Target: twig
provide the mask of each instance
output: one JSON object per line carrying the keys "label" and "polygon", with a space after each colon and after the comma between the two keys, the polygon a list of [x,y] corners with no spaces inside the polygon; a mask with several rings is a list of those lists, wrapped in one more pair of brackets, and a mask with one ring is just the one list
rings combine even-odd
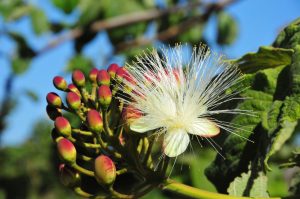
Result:
{"label": "twig", "polygon": [[[143,11],[127,14],[106,19],[94,22],[90,27],[89,31],[94,32],[99,32],[99,31],[122,27],[141,22],[149,21],[163,17],[173,13],[182,11],[189,10],[201,4],[201,1],[197,1],[195,2],[191,2],[184,6],[174,6],[164,10],[152,9],[147,11]],[[85,30],[81,28],[76,28],[61,36],[60,36],[52,41],[44,47],[38,52],[39,54],[47,51],[55,47],[60,44],[65,42],[69,40],[75,39],[79,37],[83,34]]]}
{"label": "twig", "polygon": [[226,6],[234,2],[236,0],[227,0],[219,3],[214,3],[208,4],[204,7],[206,7],[206,11],[201,15],[195,16],[186,20],[179,24],[170,27],[165,30],[158,33],[155,37],[151,38],[140,37],[135,39],[117,44],[116,47],[115,53],[119,53],[129,49],[133,47],[138,47],[147,45],[155,41],[156,40],[165,41],[181,34],[187,31],[191,28],[192,28],[197,24],[207,21],[211,14],[215,13],[214,12],[224,8]]}

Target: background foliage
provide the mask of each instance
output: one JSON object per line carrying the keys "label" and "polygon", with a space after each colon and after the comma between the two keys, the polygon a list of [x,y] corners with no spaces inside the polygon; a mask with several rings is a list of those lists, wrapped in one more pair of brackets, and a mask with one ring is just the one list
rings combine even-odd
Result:
{"label": "background foliage", "polygon": [[[180,158],[172,173],[173,178],[184,183],[210,191],[225,193],[238,196],[283,196],[300,194],[299,166],[299,149],[294,141],[300,127],[298,123],[300,116],[300,21],[296,20],[280,32],[274,43],[269,46],[263,46],[255,53],[249,53],[239,58],[231,61],[238,64],[245,75],[244,85],[250,88],[240,95],[250,99],[234,104],[225,104],[229,107],[237,106],[241,108],[256,111],[258,117],[250,117],[246,115],[240,115],[234,118],[227,118],[236,124],[245,127],[249,131],[238,131],[234,132],[254,141],[253,143],[234,135],[225,133],[216,139],[217,143],[223,147],[221,153],[225,158],[221,157],[209,144],[204,143],[205,147],[194,147],[195,151]],[[1,52],[1,56],[5,56],[10,64],[12,72],[6,79],[4,87],[5,93],[0,106],[0,136],[6,126],[7,117],[18,102],[18,98],[12,95],[14,81],[29,70],[35,59],[49,51],[54,50],[67,41],[73,41],[74,53],[66,67],[67,73],[77,68],[86,72],[98,64],[83,54],[84,48],[94,42],[99,32],[104,31],[108,34],[109,40],[113,46],[111,56],[103,58],[106,65],[117,57],[129,61],[141,50],[152,45],[166,44],[172,46],[177,42],[188,42],[188,48],[201,42],[207,43],[203,33],[210,18],[215,17],[217,21],[215,41],[221,46],[231,45],[235,41],[238,31],[237,21],[223,9],[236,2],[229,0],[213,3],[205,3],[201,1],[189,1],[185,3],[175,0],[156,1],[146,0],[120,0],[116,1],[104,0],[99,1],[89,0],[52,0],[53,5],[67,16],[75,12],[80,13],[78,19],[70,23],[49,20],[43,10],[27,1],[19,0],[1,0],[0,5],[0,14],[4,24],[1,34],[10,40],[15,46],[13,54]],[[74,194],[61,186],[57,177],[57,169],[58,161],[52,145],[50,136],[51,126],[48,121],[37,121],[32,133],[32,137],[20,146],[0,148],[0,198],[75,198]],[[9,25],[29,17],[31,27],[37,38],[49,33],[54,37],[48,44],[38,49],[34,48],[29,41],[20,32],[12,30]],[[173,197],[168,193],[163,193],[155,190],[143,198],[164,198]],[[35,92],[31,90],[26,90],[20,94],[27,96],[34,101],[39,100]],[[106,46],[99,46],[100,50]]]}

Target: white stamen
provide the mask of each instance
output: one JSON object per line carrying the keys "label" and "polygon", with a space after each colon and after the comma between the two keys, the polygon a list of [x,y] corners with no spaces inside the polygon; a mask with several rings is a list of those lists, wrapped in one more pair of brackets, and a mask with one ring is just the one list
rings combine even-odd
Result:
{"label": "white stamen", "polygon": [[235,97],[243,88],[227,93],[228,89],[241,82],[241,75],[237,67],[223,60],[223,57],[210,52],[207,47],[201,46],[193,48],[192,55],[188,63],[184,66],[181,46],[179,45],[169,52],[165,49],[162,49],[162,59],[154,48],[150,53],[144,52],[143,56],[138,56],[137,61],[132,64],[126,66],[127,72],[133,77],[135,83],[125,82],[125,85],[120,83],[120,89],[130,88],[133,92],[128,92],[130,99],[120,96],[124,103],[133,107],[142,113],[142,116],[130,124],[131,130],[141,133],[147,132],[155,129],[159,129],[160,134],[164,135],[163,148],[164,154],[170,157],[176,157],[185,151],[190,141],[189,134],[203,137],[215,147],[209,138],[218,134],[221,128],[233,133],[234,126],[211,118],[212,115],[223,113],[232,114],[240,114],[253,115],[250,111],[236,109],[228,110],[218,109],[219,106],[225,102],[243,99]]}

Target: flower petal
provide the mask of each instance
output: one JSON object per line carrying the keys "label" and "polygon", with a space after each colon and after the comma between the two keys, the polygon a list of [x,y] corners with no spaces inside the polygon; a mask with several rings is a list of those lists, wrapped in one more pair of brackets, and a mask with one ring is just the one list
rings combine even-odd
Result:
{"label": "flower petal", "polygon": [[130,129],[133,131],[137,132],[142,133],[158,128],[156,125],[151,125],[152,123],[148,120],[150,119],[146,117],[148,116],[144,116],[134,120],[130,125]]}
{"label": "flower petal", "polygon": [[188,130],[188,133],[201,136],[204,137],[212,137],[218,135],[220,132],[220,128],[213,122],[208,119],[201,118],[197,118],[193,123],[187,130]]}
{"label": "flower petal", "polygon": [[163,150],[165,154],[169,157],[175,157],[179,155],[185,151],[190,141],[188,133],[184,130],[180,129],[175,129],[171,131],[169,131],[167,132],[164,137],[163,146]]}

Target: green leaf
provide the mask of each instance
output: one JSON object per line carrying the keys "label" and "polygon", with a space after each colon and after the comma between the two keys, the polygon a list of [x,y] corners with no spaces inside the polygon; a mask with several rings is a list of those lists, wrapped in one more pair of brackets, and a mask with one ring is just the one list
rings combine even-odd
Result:
{"label": "green leaf", "polygon": [[[277,127],[277,118],[281,102],[276,101],[274,102],[273,96],[277,86],[276,80],[283,69],[285,68],[282,67],[268,69],[256,74],[249,74],[245,75],[244,87],[248,86],[251,88],[242,93],[241,96],[247,98],[238,105],[237,109],[247,110],[251,110],[256,113],[256,117],[240,114],[235,116],[231,122],[235,125],[241,126],[243,130],[237,129],[234,130],[234,134],[229,135],[222,144],[222,154],[225,158],[224,160],[221,156],[217,156],[213,163],[204,171],[209,180],[213,182],[219,192],[226,192],[230,182],[232,182],[234,178],[240,175],[247,170],[250,161],[263,157],[269,145],[264,141],[268,139],[268,130]],[[265,80],[262,82],[262,78],[258,78],[261,74],[265,74]],[[251,140],[255,142],[253,143],[239,137],[240,136]]]}
{"label": "green leaf", "polygon": [[52,3],[58,8],[62,10],[66,13],[68,14],[72,12],[77,6],[79,2],[79,0],[52,0]]}
{"label": "green leaf", "polygon": [[273,44],[274,47],[289,48],[290,48],[294,49],[296,45],[298,45],[300,42],[300,18],[298,18],[282,30],[277,37],[274,43]]}
{"label": "green leaf", "polygon": [[71,72],[77,69],[81,70],[86,74],[90,73],[89,72],[94,66],[91,60],[88,58],[80,54],[79,54],[70,59],[68,64],[66,68],[66,71]]}
{"label": "green leaf", "polygon": [[30,13],[32,9],[32,6],[26,5],[22,5],[24,6],[18,6],[14,8],[16,9],[13,9],[13,10],[7,18],[8,21],[13,21],[18,19]]}
{"label": "green leaf", "polygon": [[81,12],[82,13],[78,21],[78,25],[86,25],[88,24],[95,19],[99,17],[100,13],[102,16],[102,0],[96,3],[95,2],[94,0],[80,0],[79,5],[78,5]]}
{"label": "green leaf", "polygon": [[238,64],[242,72],[247,73],[253,73],[258,71],[259,70],[278,67],[280,66],[284,66],[288,65],[292,63],[292,56],[294,51],[291,49],[276,48],[267,46],[263,47],[260,47],[257,53],[249,53],[243,56],[239,59],[232,62]]}
{"label": "green leaf", "polygon": [[11,65],[12,69],[13,72],[18,75],[22,74],[27,71],[30,65],[31,61],[31,59],[24,59],[16,57],[12,60],[12,61]]}
{"label": "green leaf", "polygon": [[[129,1],[131,0],[120,0],[116,1],[106,0],[102,0],[98,3],[101,4],[104,18],[108,18],[115,17],[121,15],[137,12],[140,12],[148,8],[146,4],[144,4],[140,1],[135,0]],[[144,23],[138,23],[117,28],[109,30],[108,32],[111,42],[115,45],[126,40],[130,39],[135,38],[142,35],[145,31],[147,27],[147,23],[142,22]]]}
{"label": "green leaf", "polygon": [[241,177],[236,177],[233,182],[231,182],[227,190],[229,194],[229,195],[238,196],[245,196],[245,192],[250,192],[249,196],[252,197],[261,197],[268,198],[269,196],[267,190],[267,177],[261,172],[258,173],[258,176],[255,177],[255,179],[251,179],[254,177],[251,175],[251,171],[248,171],[248,173],[243,173],[242,172]]}
{"label": "green leaf", "polygon": [[24,5],[22,1],[23,0],[9,0],[3,1],[4,0],[0,1],[0,15],[3,16],[6,21],[9,21],[11,14],[14,13],[14,10],[19,7],[22,7]]}
{"label": "green leaf", "polygon": [[37,8],[33,8],[31,11],[30,15],[33,28],[34,32],[38,35],[39,35],[49,30],[49,23],[45,14],[42,10]]}
{"label": "green leaf", "polygon": [[218,44],[223,45],[227,45],[232,44],[235,40],[237,36],[238,29],[237,24],[234,18],[226,12],[220,11],[217,15],[218,24],[217,27],[217,40]]}

